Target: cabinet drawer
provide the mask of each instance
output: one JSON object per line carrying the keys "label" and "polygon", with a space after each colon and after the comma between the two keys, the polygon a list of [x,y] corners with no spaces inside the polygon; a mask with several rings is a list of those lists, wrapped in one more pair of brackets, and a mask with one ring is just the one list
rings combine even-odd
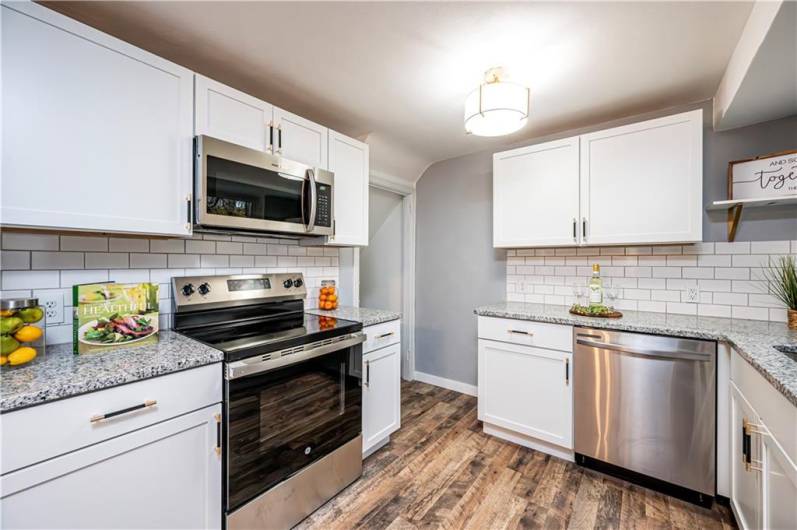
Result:
{"label": "cabinet drawer", "polygon": [[401,339],[400,333],[401,321],[399,320],[392,321],[366,327],[363,330],[367,337],[363,347],[363,354],[393,344],[400,343]]}
{"label": "cabinet drawer", "polygon": [[[220,363],[128,384],[4,414],[0,418],[2,425],[2,474],[138,429],[220,402],[222,397],[222,372]],[[155,400],[153,405],[98,421],[90,421],[93,417],[129,408]]]}
{"label": "cabinet drawer", "polygon": [[508,319],[479,316],[478,321],[478,338],[558,350],[568,352],[572,351],[573,333],[572,326]]}

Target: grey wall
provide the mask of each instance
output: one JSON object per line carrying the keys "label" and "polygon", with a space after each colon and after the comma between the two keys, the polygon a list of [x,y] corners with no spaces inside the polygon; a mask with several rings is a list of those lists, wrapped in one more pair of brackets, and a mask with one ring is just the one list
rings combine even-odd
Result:
{"label": "grey wall", "polygon": [[[505,300],[505,252],[492,248],[492,150],[435,163],[429,167],[417,183],[416,302],[416,370],[470,384],[476,384],[476,328],[473,310],[476,306]],[[797,149],[797,115],[732,131],[716,133],[708,125],[704,131],[704,203],[727,198],[726,173],[728,161],[786,149]],[[797,206],[746,212],[737,234],[737,240],[781,240],[797,238]],[[710,119],[711,109],[707,103],[638,116],[508,146],[508,148],[565,137],[692,109],[703,106],[706,119]],[[721,212],[704,217],[704,241],[721,241],[726,239],[725,217]]]}
{"label": "grey wall", "polygon": [[369,192],[369,246],[361,249],[360,254],[360,306],[385,309],[402,312],[402,197],[397,194],[370,187]]}
{"label": "grey wall", "polygon": [[505,251],[492,249],[492,159],[489,153],[480,153],[434,164],[426,171],[417,184],[416,245],[416,370],[471,384],[476,384],[476,329],[473,309],[478,305],[505,299]]}

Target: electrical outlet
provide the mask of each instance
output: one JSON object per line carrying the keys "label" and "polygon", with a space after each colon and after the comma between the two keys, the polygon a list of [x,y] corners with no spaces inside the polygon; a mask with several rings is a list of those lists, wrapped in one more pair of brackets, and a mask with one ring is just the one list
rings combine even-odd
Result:
{"label": "electrical outlet", "polygon": [[684,302],[689,303],[698,303],[699,299],[699,295],[700,295],[698,287],[690,287],[685,290],[684,296]]}
{"label": "electrical outlet", "polygon": [[59,292],[58,293],[48,294],[43,294],[38,296],[40,305],[44,307],[47,324],[58,324],[64,322],[64,315],[63,294]]}

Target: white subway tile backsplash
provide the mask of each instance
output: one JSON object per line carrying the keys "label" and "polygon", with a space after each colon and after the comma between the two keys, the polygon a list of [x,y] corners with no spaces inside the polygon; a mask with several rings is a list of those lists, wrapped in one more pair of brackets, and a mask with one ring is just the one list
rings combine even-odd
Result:
{"label": "white subway tile backsplash", "polygon": [[699,255],[697,264],[701,267],[730,267],[732,263],[731,262],[731,255]]}
{"label": "white subway tile backsplash", "polygon": [[75,285],[90,283],[109,281],[109,274],[108,270],[70,270],[68,271],[61,271],[60,276],[60,287],[66,288],[70,288]]}
{"label": "white subway tile backsplash", "polygon": [[644,255],[652,255],[652,247],[626,247],[626,255],[633,255],[637,256]]}
{"label": "white subway tile backsplash", "polygon": [[769,308],[758,307],[732,306],[732,318],[759,320],[769,320]]}
{"label": "white subway tile backsplash", "polygon": [[200,256],[187,254],[168,254],[167,263],[169,268],[200,268]]}
{"label": "white subway tile backsplash", "polygon": [[698,287],[701,291],[722,292],[731,292],[731,280],[722,280],[700,279],[698,282]]}
{"label": "white subway tile backsplash", "polygon": [[33,251],[31,254],[31,269],[39,270],[58,269],[76,269],[84,267],[84,254],[80,252],[47,252]]}
{"label": "white subway tile backsplash", "polygon": [[62,235],[60,238],[60,249],[63,251],[83,251],[108,252],[108,239],[105,237],[83,236],[74,236]]}
{"label": "white subway tile backsplash", "polygon": [[680,267],[675,267],[662,266],[658,267],[652,267],[652,276],[655,278],[682,278],[682,272]]}
{"label": "white subway tile backsplash", "polygon": [[645,311],[662,313],[666,312],[666,303],[658,301],[638,301],[638,311]]}
{"label": "white subway tile backsplash", "polygon": [[109,281],[120,283],[129,283],[150,282],[150,273],[148,269],[115,269],[113,270],[109,270]]}
{"label": "white subway tile backsplash", "polygon": [[108,250],[111,252],[136,252],[145,253],[149,252],[149,239],[133,238],[117,238],[111,237],[108,241]]}
{"label": "white subway tile backsplash", "polygon": [[90,269],[122,269],[130,267],[129,260],[129,254],[125,253],[85,253],[85,268]]}
{"label": "white subway tile backsplash", "polygon": [[734,255],[732,261],[733,267],[764,267],[768,265],[769,261],[769,256],[765,255]]}
{"label": "white subway tile backsplash", "polygon": [[216,243],[216,253],[220,254],[237,255],[243,254],[243,243],[239,242],[230,242],[222,241]]}
{"label": "white subway tile backsplash", "polygon": [[675,255],[682,254],[682,246],[678,245],[673,246],[656,246],[652,247],[652,253],[655,255]]}
{"label": "white subway tile backsplash", "polygon": [[746,306],[748,303],[748,295],[739,293],[714,293],[713,300],[714,304],[720,304],[736,306],[737,305],[742,306]]}
{"label": "white subway tile backsplash", "polygon": [[698,304],[698,316],[705,316],[718,317],[731,318],[731,306],[724,305],[708,304]]}
{"label": "white subway tile backsplash", "polygon": [[707,267],[684,267],[682,270],[682,276],[686,278],[709,279],[714,278],[715,272],[713,268]]}
{"label": "white subway tile backsplash", "polygon": [[130,264],[130,268],[136,269],[139,268],[156,269],[167,268],[167,254],[161,254],[137,253],[131,253],[129,258]]}
{"label": "white subway tile backsplash", "polygon": [[790,241],[757,241],[755,242],[751,242],[751,246],[750,250],[751,254],[790,254]]}
{"label": "white subway tile backsplash", "polygon": [[[638,278],[638,287],[646,289],[666,289],[666,280],[657,278]],[[626,275],[628,276],[628,271],[626,271]]]}
{"label": "white subway tile backsplash", "polygon": [[231,267],[254,267],[255,263],[255,256],[247,255],[229,255],[229,263]]}
{"label": "white subway tile backsplash", "polygon": [[683,254],[687,254],[708,255],[714,254],[715,250],[715,246],[713,242],[702,242],[704,243],[699,243],[684,245],[682,249]]}
{"label": "white subway tile backsplash", "polygon": [[31,289],[42,288],[55,288],[60,286],[59,275],[59,271],[4,271],[2,273],[2,290],[8,290]]}
{"label": "white subway tile backsplash", "polygon": [[666,262],[667,266],[686,267],[693,267],[697,266],[697,256],[691,255],[670,255],[666,257]]}
{"label": "white subway tile backsplash", "polygon": [[185,252],[189,254],[216,254],[216,242],[212,241],[200,240],[187,240],[185,243]]}
{"label": "white subway tile backsplash", "polygon": [[750,268],[726,267],[715,269],[715,278],[720,279],[741,280],[745,280],[750,279]]}
{"label": "white subway tile backsplash", "polygon": [[200,260],[200,266],[204,268],[225,268],[230,266],[229,259],[229,255],[201,255]]}
{"label": "white subway tile backsplash", "polygon": [[154,239],[150,241],[150,251],[154,253],[165,253],[169,254],[176,253],[185,253],[185,241],[178,239]]}
{"label": "white subway tile backsplash", "polygon": [[30,263],[30,252],[26,251],[2,250],[0,253],[0,270],[27,270],[31,268]]}
{"label": "white subway tile backsplash", "polygon": [[6,230],[2,234],[2,248],[6,250],[28,250],[55,251],[59,250],[59,238],[57,235],[32,233],[23,232],[19,233],[15,232],[10,232]]}
{"label": "white subway tile backsplash", "polygon": [[750,242],[715,242],[715,254],[750,254]]}
{"label": "white subway tile backsplash", "polygon": [[667,302],[667,306],[666,311],[668,313],[683,314],[688,315],[697,315],[697,308],[698,304],[683,303],[675,302]]}

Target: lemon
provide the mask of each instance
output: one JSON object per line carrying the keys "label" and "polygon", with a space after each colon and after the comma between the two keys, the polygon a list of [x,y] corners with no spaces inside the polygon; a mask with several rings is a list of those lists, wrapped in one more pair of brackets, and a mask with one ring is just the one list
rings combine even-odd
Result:
{"label": "lemon", "polygon": [[4,355],[0,355],[0,366],[2,366],[8,363],[8,356]]}
{"label": "lemon", "polygon": [[18,330],[14,335],[15,339],[21,342],[32,342],[38,340],[42,335],[42,330],[35,326],[29,325],[25,325]]}
{"label": "lemon", "polygon": [[29,308],[25,308],[20,310],[18,316],[22,319],[24,323],[34,323],[39,321],[43,318],[44,314],[43,310],[38,307],[33,307]]}
{"label": "lemon", "polygon": [[29,362],[35,358],[37,354],[36,349],[29,347],[22,347],[12,352],[8,357],[8,361],[10,365],[18,365],[23,364]]}
{"label": "lemon", "polygon": [[3,335],[4,336],[0,336],[0,354],[7,355],[15,350],[19,347],[19,342],[12,337]]}
{"label": "lemon", "polygon": [[0,317],[8,317],[13,316],[14,312],[15,311],[9,310],[0,310]]}

